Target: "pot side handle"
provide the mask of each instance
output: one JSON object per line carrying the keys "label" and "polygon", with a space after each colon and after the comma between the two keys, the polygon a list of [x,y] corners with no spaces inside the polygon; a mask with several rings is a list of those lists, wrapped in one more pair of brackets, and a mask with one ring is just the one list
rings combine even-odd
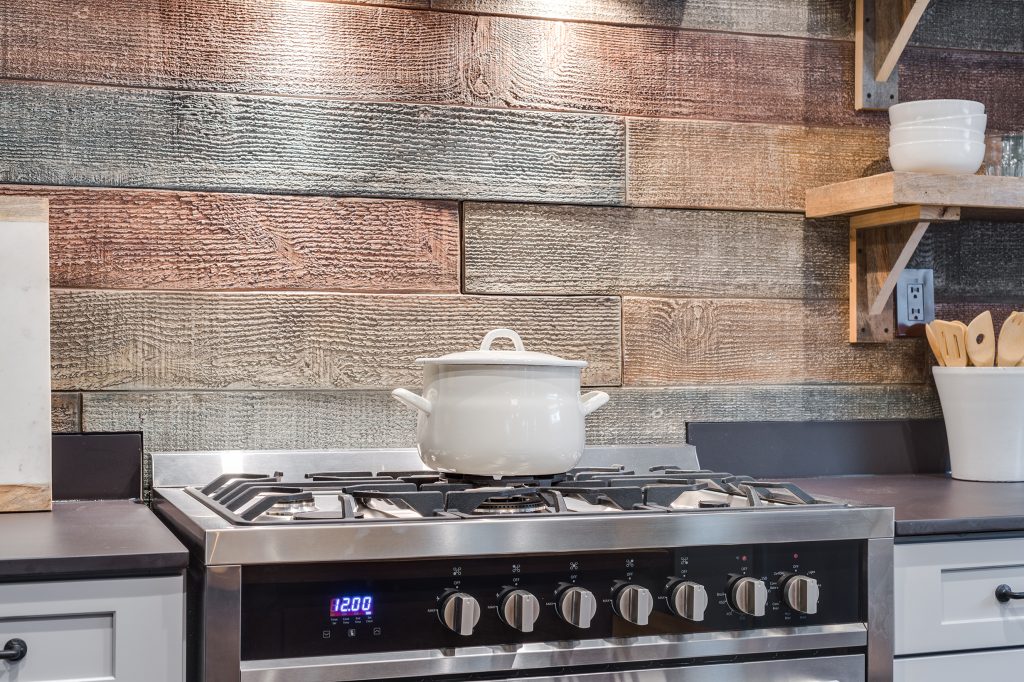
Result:
{"label": "pot side handle", "polygon": [[397,388],[392,391],[391,395],[401,402],[414,409],[421,411],[426,415],[430,415],[432,411],[432,405],[430,401],[423,397],[403,388]]}
{"label": "pot side handle", "polygon": [[580,406],[583,416],[588,415],[607,403],[610,398],[609,394],[602,391],[591,391],[580,396]]}

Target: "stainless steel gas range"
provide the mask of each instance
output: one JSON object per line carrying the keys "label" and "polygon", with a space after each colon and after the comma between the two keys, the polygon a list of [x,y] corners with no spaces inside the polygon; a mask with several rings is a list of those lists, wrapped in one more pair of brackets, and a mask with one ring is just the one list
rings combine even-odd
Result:
{"label": "stainless steel gas range", "polygon": [[692,447],[589,448],[577,470],[544,479],[481,480],[426,471],[414,450],[174,453],[153,455],[154,509],[190,547],[191,678],[203,682],[339,682],[345,680],[565,680],[827,682],[892,680],[892,510],[819,500],[790,485],[701,470]]}

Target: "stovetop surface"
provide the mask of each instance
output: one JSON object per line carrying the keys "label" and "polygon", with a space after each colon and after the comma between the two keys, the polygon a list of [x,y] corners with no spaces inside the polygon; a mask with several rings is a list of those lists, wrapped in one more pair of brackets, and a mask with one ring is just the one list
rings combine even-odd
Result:
{"label": "stovetop surface", "polygon": [[682,469],[671,463],[640,470],[628,469],[623,465],[578,468],[559,475],[497,479],[426,471],[320,471],[305,474],[302,479],[287,479],[283,473],[224,473],[201,488],[189,486],[188,493],[235,526],[342,523],[373,521],[459,520],[484,516],[655,513],[732,508],[761,508],[829,504],[810,495],[791,483],[759,480],[721,472]]}

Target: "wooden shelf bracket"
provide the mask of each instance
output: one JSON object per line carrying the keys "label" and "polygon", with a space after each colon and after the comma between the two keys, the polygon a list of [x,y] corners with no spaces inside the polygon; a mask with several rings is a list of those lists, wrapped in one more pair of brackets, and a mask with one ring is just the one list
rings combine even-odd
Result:
{"label": "wooden shelf bracket", "polygon": [[895,320],[893,308],[893,292],[900,276],[932,222],[960,220],[960,209],[956,207],[913,205],[879,210],[850,216],[850,343],[880,343],[892,340],[895,335]]}
{"label": "wooden shelf bracket", "polygon": [[855,105],[858,110],[865,109],[884,110],[899,102],[897,64],[930,0],[856,0],[855,67]]}

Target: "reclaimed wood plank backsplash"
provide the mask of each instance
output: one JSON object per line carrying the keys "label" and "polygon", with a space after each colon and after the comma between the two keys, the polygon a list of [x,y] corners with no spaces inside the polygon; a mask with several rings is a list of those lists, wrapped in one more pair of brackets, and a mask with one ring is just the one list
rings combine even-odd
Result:
{"label": "reclaimed wood plank backsplash", "polygon": [[422,371],[414,360],[477,347],[483,331],[507,325],[519,331],[529,349],[589,359],[582,378],[590,385],[616,385],[621,382],[619,301],[611,297],[486,297],[451,295],[363,295],[316,293],[229,293],[57,290],[52,294],[54,389],[67,390],[131,389],[369,388],[421,384]]}
{"label": "reclaimed wood plank backsplash", "polygon": [[[853,110],[852,0],[564,0],[149,0],[81,0],[72,10],[57,0],[0,3],[0,193],[50,198],[54,430],[143,430],[147,450],[262,447],[399,446],[412,444],[415,415],[388,397],[387,388],[420,383],[414,358],[473,347],[490,327],[514,326],[535,349],[590,360],[584,383],[611,387],[612,400],[588,422],[591,442],[669,443],[684,439],[687,420],[928,418],[940,414],[920,342],[852,349],[846,342],[846,225],[841,221],[806,221],[802,215],[804,188],[886,169],[886,115]],[[986,102],[991,130],[1024,130],[1024,5],[1016,0],[933,0],[900,67],[902,98],[971,97]],[[940,310],[961,315],[994,302],[1004,311],[1024,303],[1024,225],[981,226],[969,244],[944,227],[925,239],[916,263],[935,268]]]}
{"label": "reclaimed wood plank backsplash", "polygon": [[0,195],[32,195],[50,198],[51,282],[53,287],[108,289],[254,290],[310,290],[451,293],[459,292],[460,244],[458,205],[454,202],[344,198],[0,185]]}

